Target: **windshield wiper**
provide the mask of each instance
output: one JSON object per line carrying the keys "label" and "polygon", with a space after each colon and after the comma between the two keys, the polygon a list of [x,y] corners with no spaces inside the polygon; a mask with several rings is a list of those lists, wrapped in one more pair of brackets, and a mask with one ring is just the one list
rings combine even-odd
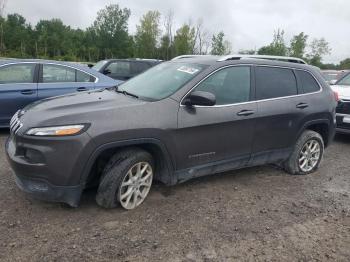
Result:
{"label": "windshield wiper", "polygon": [[122,94],[131,96],[138,99],[139,97],[136,95],[128,92],[124,90],[118,90],[117,86],[115,89],[115,90],[117,93],[121,93]]}

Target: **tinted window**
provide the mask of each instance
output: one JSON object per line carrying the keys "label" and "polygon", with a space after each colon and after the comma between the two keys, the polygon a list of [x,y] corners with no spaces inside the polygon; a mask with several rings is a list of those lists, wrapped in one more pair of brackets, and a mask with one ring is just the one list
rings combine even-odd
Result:
{"label": "tinted window", "polygon": [[88,74],[78,70],[75,72],[77,72],[76,81],[79,82],[94,82],[96,79],[92,76],[91,76]]}
{"label": "tinted window", "polygon": [[288,69],[268,67],[257,67],[256,70],[256,95],[258,100],[265,99],[274,98],[295,95],[297,94],[297,85],[295,76],[292,70]]}
{"label": "tinted window", "polygon": [[350,74],[347,75],[335,84],[339,85],[350,85]]}
{"label": "tinted window", "polygon": [[149,68],[150,67],[152,67],[146,63],[140,62],[136,62],[132,64],[133,69],[132,70],[134,74],[138,74],[143,72]]}
{"label": "tinted window", "polygon": [[250,97],[250,67],[230,67],[221,70],[213,74],[196,87],[195,91],[204,91],[212,93],[216,96],[216,104],[219,105],[231,104],[249,101]]}
{"label": "tinted window", "polygon": [[119,62],[114,62],[107,66],[106,70],[110,70],[111,74],[122,75],[129,75],[130,73],[130,62],[124,61],[117,61]]}
{"label": "tinted window", "polygon": [[301,83],[302,89],[303,89],[303,93],[307,93],[316,92],[320,90],[320,88],[317,82],[311,74],[307,72],[298,70],[296,72],[298,76]]}
{"label": "tinted window", "polygon": [[75,69],[68,67],[56,65],[43,64],[43,83],[47,83],[66,82],[75,82]]}
{"label": "tinted window", "polygon": [[33,83],[34,79],[35,64],[14,64],[16,65],[12,65],[1,67],[0,70],[0,84],[13,83]]}
{"label": "tinted window", "polygon": [[130,93],[134,94],[138,96],[142,99],[149,100],[160,100],[165,98],[171,95],[181,88],[185,84],[192,79],[208,66],[196,64],[166,62],[151,68],[145,72],[120,85],[118,89],[122,91],[124,90]]}

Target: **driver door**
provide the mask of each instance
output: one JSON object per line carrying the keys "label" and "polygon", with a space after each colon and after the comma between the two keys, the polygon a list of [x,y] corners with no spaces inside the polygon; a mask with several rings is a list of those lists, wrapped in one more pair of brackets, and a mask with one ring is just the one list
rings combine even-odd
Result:
{"label": "driver door", "polygon": [[250,159],[254,132],[255,117],[257,109],[256,103],[252,101],[252,87],[251,66],[231,66],[217,71],[208,77],[191,91],[203,91],[213,93],[216,97],[216,105],[212,106],[187,106],[181,105],[178,114],[178,128],[176,137],[177,153],[177,169],[180,170],[203,166],[222,165],[221,167],[225,169],[224,164],[229,169],[245,166]]}

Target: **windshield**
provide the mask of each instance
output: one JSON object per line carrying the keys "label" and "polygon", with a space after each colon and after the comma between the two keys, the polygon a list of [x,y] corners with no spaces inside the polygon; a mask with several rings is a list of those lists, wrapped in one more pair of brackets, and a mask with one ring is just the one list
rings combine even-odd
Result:
{"label": "windshield", "polygon": [[167,62],[158,65],[135,77],[119,86],[118,90],[127,92],[146,100],[152,100],[154,101],[163,99],[171,95],[181,88],[185,84],[195,77],[199,73],[208,66],[196,64],[182,63]]}
{"label": "windshield", "polygon": [[100,61],[93,66],[92,69],[97,70],[95,71],[100,71],[101,69],[108,61],[104,60]]}
{"label": "windshield", "polygon": [[348,74],[337,82],[336,84],[339,85],[350,85],[350,73]]}
{"label": "windshield", "polygon": [[339,77],[339,73],[336,73],[324,72],[323,75],[327,81],[337,80]]}

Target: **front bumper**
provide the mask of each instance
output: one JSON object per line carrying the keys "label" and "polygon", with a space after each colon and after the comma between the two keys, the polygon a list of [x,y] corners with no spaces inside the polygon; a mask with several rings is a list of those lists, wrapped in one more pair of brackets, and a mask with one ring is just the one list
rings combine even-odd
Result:
{"label": "front bumper", "polygon": [[336,115],[336,123],[337,121],[336,131],[337,133],[350,134],[350,114],[346,114],[338,113]]}
{"label": "front bumper", "polygon": [[76,136],[57,138],[43,138],[15,135],[12,132],[6,143],[6,150],[7,158],[15,175],[17,185],[21,189],[35,198],[48,201],[59,202],[63,202],[75,207],[79,204],[80,198],[86,182],[81,180],[83,169],[90,153],[91,141],[90,137],[86,133]]}

